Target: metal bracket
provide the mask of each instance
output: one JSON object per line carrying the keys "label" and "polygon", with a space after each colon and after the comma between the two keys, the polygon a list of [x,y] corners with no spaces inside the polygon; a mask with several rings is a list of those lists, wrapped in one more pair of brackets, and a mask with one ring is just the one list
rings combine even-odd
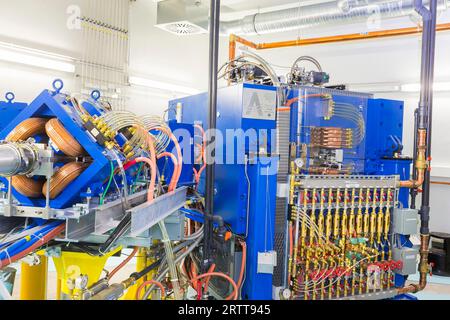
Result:
{"label": "metal bracket", "polygon": [[138,236],[156,224],[184,206],[186,199],[187,187],[182,187],[171,193],[162,196],[150,203],[146,202],[127,211],[131,213],[131,236]]}

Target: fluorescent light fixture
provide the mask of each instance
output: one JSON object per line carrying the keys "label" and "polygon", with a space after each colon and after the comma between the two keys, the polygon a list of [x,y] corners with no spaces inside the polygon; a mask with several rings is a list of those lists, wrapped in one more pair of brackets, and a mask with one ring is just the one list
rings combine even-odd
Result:
{"label": "fluorescent light fixture", "polygon": [[189,87],[174,84],[160,81],[157,81],[145,78],[131,76],[129,79],[130,84],[134,85],[147,87],[150,88],[159,89],[167,91],[188,94],[192,95],[200,93],[201,91],[197,89]]}
{"label": "fluorescent light fixture", "polygon": [[398,92],[400,89],[400,85],[387,83],[374,83],[370,84],[349,84],[348,86],[348,90],[353,91],[360,92],[375,93],[394,92]]}
{"label": "fluorescent light fixture", "polygon": [[[450,82],[435,82],[433,85],[433,90],[437,92],[450,91]],[[407,84],[401,85],[401,91],[406,92],[419,92],[421,88],[421,86],[418,82],[413,84]]]}
{"label": "fluorescent light fixture", "polygon": [[418,83],[413,83],[411,84],[405,84],[401,85],[401,91],[404,92],[419,92],[421,87],[422,86]]}
{"label": "fluorescent light fixture", "polygon": [[0,43],[0,60],[2,61],[16,63],[30,66],[59,71],[71,73],[75,73],[75,65],[71,63],[70,58],[65,57],[41,51],[5,43]]}

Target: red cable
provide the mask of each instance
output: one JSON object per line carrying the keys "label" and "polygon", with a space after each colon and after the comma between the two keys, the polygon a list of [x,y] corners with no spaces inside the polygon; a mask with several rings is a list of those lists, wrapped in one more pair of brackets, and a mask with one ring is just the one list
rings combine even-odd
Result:
{"label": "red cable", "polygon": [[7,259],[3,260],[0,261],[0,269],[4,268],[10,264],[19,260],[26,256],[38,248],[49,242],[49,241],[53,239],[57,236],[64,230],[65,230],[65,224],[62,224],[51,231],[45,235],[34,244],[27,249],[27,250],[20,253]]}
{"label": "red cable", "polygon": [[138,251],[138,247],[135,247],[130,255],[125,259],[114,269],[108,274],[107,278],[110,279],[121,269],[135,256]]}
{"label": "red cable", "polygon": [[211,272],[213,273],[207,273],[200,275],[190,281],[194,282],[193,283],[199,280],[200,279],[207,277],[215,276],[224,278],[225,279],[232,285],[234,290],[233,291],[226,299],[227,300],[237,300],[238,296],[238,289],[236,284],[232,278],[225,274],[216,272]]}
{"label": "red cable", "polygon": [[144,282],[138,287],[136,294],[136,300],[140,300],[140,296],[142,291],[145,287],[146,286],[150,284],[153,284],[159,287],[161,291],[161,298],[165,297],[166,295],[164,287],[161,283],[155,280],[148,280]]}

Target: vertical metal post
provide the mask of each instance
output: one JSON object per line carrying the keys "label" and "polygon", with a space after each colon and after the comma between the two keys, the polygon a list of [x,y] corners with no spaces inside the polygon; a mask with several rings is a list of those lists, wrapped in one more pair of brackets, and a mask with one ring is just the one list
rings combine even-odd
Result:
{"label": "vertical metal post", "polygon": [[[220,0],[210,0],[210,6],[209,29],[210,34],[209,39],[209,77],[208,90],[209,96],[208,100],[209,110],[209,120],[208,127],[210,134],[216,129],[217,111],[217,83],[218,61],[219,38],[220,16]],[[206,168],[205,217],[203,262],[202,269],[205,273],[210,264],[212,238],[213,234],[213,225],[212,218],[214,214],[214,198],[215,190],[214,186],[215,176],[215,155],[211,155]],[[213,151],[216,143],[210,138],[209,144]]]}
{"label": "vertical metal post", "polygon": [[[430,0],[430,4],[429,9],[430,13],[428,25],[428,30],[423,31],[428,33],[428,54],[426,62],[427,78],[425,82],[426,86],[426,91],[424,92],[426,109],[426,116],[425,120],[427,129],[427,146],[426,155],[428,162],[431,158],[432,127],[433,88],[434,76],[435,48],[436,32],[437,6],[437,0]],[[422,186],[422,200],[420,212],[421,216],[421,224],[420,233],[424,235],[429,235],[429,217],[430,207],[429,203],[430,199],[430,181],[431,179],[430,170],[426,170],[425,175],[424,182]]]}

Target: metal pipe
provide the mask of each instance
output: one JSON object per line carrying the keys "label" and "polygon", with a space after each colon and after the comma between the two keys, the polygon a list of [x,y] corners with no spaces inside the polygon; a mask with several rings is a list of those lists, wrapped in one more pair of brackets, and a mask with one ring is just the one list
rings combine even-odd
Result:
{"label": "metal pipe", "polygon": [[[421,14],[424,22],[423,39],[421,87],[421,95],[418,116],[419,134],[421,130],[425,131],[425,137],[418,136],[418,148],[420,152],[419,144],[423,143],[423,139],[425,139],[425,145],[422,149],[425,154],[425,166],[428,167],[428,163],[431,159],[431,148],[432,114],[433,92],[432,86],[434,79],[435,36],[436,32],[437,0],[430,0],[430,6],[428,10],[424,5],[421,0],[416,0],[415,3],[417,12]],[[418,284],[413,284],[399,290],[399,293],[417,292],[424,289],[427,284],[427,276],[431,269],[428,260],[430,235],[429,232],[429,216],[430,208],[429,204],[430,196],[430,170],[424,170],[422,190],[422,201],[419,213],[421,222],[420,231],[420,248],[419,252],[420,256],[419,269],[420,278]]]}
{"label": "metal pipe", "polygon": [[[374,15],[381,18],[407,16],[414,13],[416,6],[416,0],[401,0],[393,1],[367,0],[364,5],[351,5],[345,10],[343,10],[342,1],[337,0],[324,3],[297,7],[281,10],[250,15],[238,20],[223,22],[221,26],[222,32],[226,34],[253,35],[257,35],[294,30],[313,27],[319,25],[335,24],[341,22],[358,22]],[[450,2],[449,0],[438,0],[438,9],[446,9]],[[423,4],[428,4],[430,0],[425,0]]]}
{"label": "metal pipe", "polygon": [[[229,61],[233,61],[236,57],[236,43],[240,43],[250,48],[254,48],[256,50],[262,50],[280,48],[311,45],[332,43],[362,40],[366,40],[391,37],[421,34],[423,29],[416,27],[409,27],[407,28],[390,29],[388,30],[376,31],[365,33],[360,33],[340,35],[305,39],[299,39],[284,41],[265,43],[259,43],[257,44],[235,35],[230,35],[229,46]],[[450,23],[444,23],[436,26],[436,31],[450,31]]]}
{"label": "metal pipe", "polygon": [[427,141],[426,142],[427,134],[427,130],[423,129],[418,129],[417,136],[417,154],[415,160],[415,174],[413,175],[413,179],[405,181],[399,181],[399,187],[412,188],[417,188],[421,187],[424,181],[425,173],[427,168],[426,151],[427,145],[426,147]]}
{"label": "metal pipe", "polygon": [[[210,14],[209,29],[210,33],[209,40],[209,78],[208,91],[209,95],[208,99],[209,111],[209,120],[208,127],[210,134],[216,129],[217,111],[217,91],[218,83],[217,79],[218,65],[219,34],[220,20],[220,0],[211,0],[210,5]],[[207,161],[206,173],[205,212],[205,219],[203,257],[203,262],[202,269],[205,273],[209,268],[211,256],[211,248],[213,237],[213,221],[212,217],[214,216],[214,199],[215,189],[214,185],[215,177],[215,159],[213,155],[209,156],[213,158]],[[209,143],[214,151],[215,143],[210,135],[210,139]]]}
{"label": "metal pipe", "polygon": [[[414,132],[413,151],[414,159],[413,157],[414,164],[417,159],[417,155],[418,147],[417,148],[418,142],[418,133],[417,135],[418,129],[418,109],[416,108],[414,112]],[[410,199],[411,199],[410,203],[410,207],[411,209],[415,209],[416,208],[416,204],[417,188],[411,188],[410,191]],[[413,169],[412,180],[417,180],[417,171]]]}
{"label": "metal pipe", "polygon": [[26,143],[7,143],[0,146],[0,175],[5,176],[24,175],[30,173],[38,160],[38,156],[36,151],[32,144]]}

